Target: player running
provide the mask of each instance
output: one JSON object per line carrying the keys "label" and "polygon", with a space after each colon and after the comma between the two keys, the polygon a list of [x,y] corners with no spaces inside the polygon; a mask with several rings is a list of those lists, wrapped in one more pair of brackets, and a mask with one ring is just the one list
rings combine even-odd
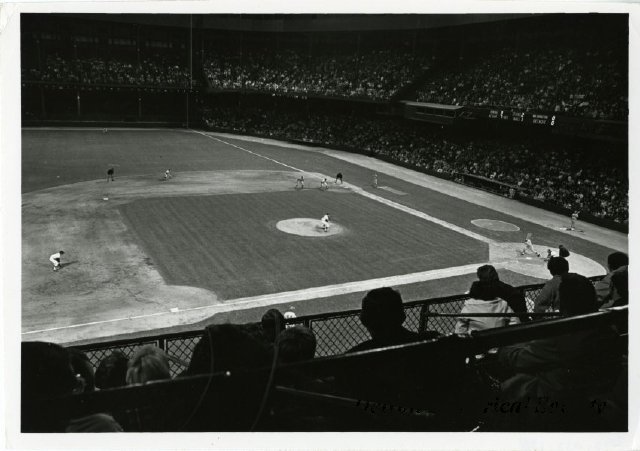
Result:
{"label": "player running", "polygon": [[320,189],[323,190],[328,190],[328,185],[326,177],[325,177],[321,179],[320,185]]}
{"label": "player running", "polygon": [[520,253],[521,255],[525,255],[525,254],[530,252],[534,254],[538,257],[540,257],[540,253],[536,251],[533,247],[532,241],[531,240],[532,234],[528,233],[526,238],[525,241],[525,246],[521,252]]}
{"label": "player running", "polygon": [[302,175],[296,180],[296,184],[295,188],[298,189],[304,189],[304,176]]}
{"label": "player running", "polygon": [[378,176],[376,172],[374,172],[373,175],[373,183],[372,181],[373,188],[378,188]]}
{"label": "player running", "polygon": [[343,176],[341,172],[338,172],[336,176],[335,184],[336,182],[336,185],[339,179],[341,185],[343,182]]}
{"label": "player running", "polygon": [[112,167],[107,170],[107,182],[112,181],[114,181],[114,168]]}
{"label": "player running", "polygon": [[327,212],[321,219],[321,226],[324,231],[327,232],[330,226],[330,220],[329,215]]}
{"label": "player running", "polygon": [[64,253],[64,251],[60,250],[59,252],[55,253],[50,256],[49,260],[53,265],[53,271],[57,271],[62,267],[61,262],[61,257]]}
{"label": "player running", "polygon": [[172,175],[171,173],[171,169],[167,169],[164,174],[164,181],[166,181],[174,177]]}

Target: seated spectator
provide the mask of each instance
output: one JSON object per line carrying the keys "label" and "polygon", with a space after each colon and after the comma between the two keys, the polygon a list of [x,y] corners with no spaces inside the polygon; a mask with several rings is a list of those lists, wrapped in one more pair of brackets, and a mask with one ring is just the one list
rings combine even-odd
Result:
{"label": "seated spectator", "polygon": [[607,259],[607,263],[609,271],[607,275],[599,281],[595,283],[595,287],[597,295],[598,304],[602,309],[604,305],[611,306],[619,299],[616,298],[611,281],[614,274],[618,271],[627,271],[629,261],[627,254],[620,252],[614,252],[609,255]]}
{"label": "seated spectator", "polygon": [[[70,355],[66,349],[56,344],[43,342],[22,342],[21,347],[21,432],[122,432],[121,426],[109,415],[102,413],[93,414],[81,418],[69,419],[64,410],[55,410],[56,403],[55,398],[76,393],[82,393],[85,384],[72,368]],[[52,404],[45,404],[48,400]]]}
{"label": "seated spectator", "polygon": [[628,305],[628,299],[629,295],[628,290],[628,265],[623,268],[620,268],[614,272],[611,278],[611,283],[612,287],[610,300],[601,306],[601,308],[607,308]]}
{"label": "seated spectator", "polygon": [[[582,411],[588,410],[587,398],[590,394],[599,393],[613,386],[619,374],[620,364],[620,354],[616,346],[617,335],[612,326],[601,327],[578,331],[501,348],[498,354],[500,362],[516,374],[503,382],[501,388],[501,399],[510,402],[529,399],[533,401],[543,398],[561,403],[564,408],[572,410],[564,413],[562,419],[555,416],[551,422],[545,422],[543,427],[539,422],[527,430],[540,430],[536,427],[555,428],[566,426],[565,420],[577,420]],[[559,287],[559,307],[561,314],[569,316],[597,312],[595,288],[586,277],[573,273],[562,275]],[[537,414],[526,418],[524,414],[522,420],[539,421],[544,415]],[[535,410],[530,408],[529,414]],[[574,401],[578,404],[569,404]]]}
{"label": "seated spectator", "polygon": [[296,326],[285,329],[278,338],[278,355],[280,363],[291,363],[313,359],[315,355],[316,347],[316,338],[312,331],[306,327],[302,326]]}
{"label": "seated spectator", "polygon": [[406,318],[400,293],[392,288],[385,287],[369,291],[362,300],[362,308],[360,320],[369,332],[372,338],[350,349],[348,353],[356,352],[434,338],[440,335],[436,332],[431,331],[421,334],[407,330],[402,324]]}
{"label": "seated spectator", "polygon": [[162,349],[152,345],[146,345],[138,348],[134,353],[128,364],[128,368],[126,376],[127,385],[142,384],[153,381],[167,379],[171,379],[168,357]]}
{"label": "seated spectator", "polygon": [[204,335],[196,345],[188,367],[184,375],[188,376],[230,370],[260,368],[271,364],[272,347],[266,343],[262,334],[256,333],[255,329],[246,325],[221,324],[206,326]]}
{"label": "seated spectator", "polygon": [[[204,335],[196,345],[187,369],[181,376],[192,376],[222,372],[233,373],[267,367],[273,363],[273,345],[266,342],[261,330],[249,325],[220,324],[206,327]],[[267,382],[266,376],[253,376],[255,383],[248,384],[241,397],[231,392],[221,394],[224,399],[219,402],[229,406],[222,411],[211,403],[203,403],[193,412],[187,429],[191,431],[210,431],[214,423],[217,430],[234,431],[247,431],[251,426],[260,407],[260,402],[264,395],[264,388]]]}
{"label": "seated spectator", "polygon": [[66,348],[69,354],[72,367],[74,372],[82,378],[83,388],[83,392],[93,392],[95,389],[95,380],[93,366],[85,353],[75,348]]}
{"label": "seated spectator", "polygon": [[270,309],[262,316],[261,323],[263,332],[266,338],[269,343],[274,343],[279,334],[285,329],[285,319],[283,315],[279,310],[275,309]]}
{"label": "seated spectator", "polygon": [[545,284],[535,300],[534,313],[543,313],[549,311],[556,311],[559,307],[559,288],[562,276],[569,272],[569,263],[564,257],[551,257],[547,264],[547,268],[552,275],[552,279],[545,283]]}
{"label": "seated spectator", "polygon": [[480,281],[494,283],[497,297],[505,301],[513,312],[520,314],[518,318],[522,322],[530,321],[530,317],[526,315],[527,311],[526,300],[522,291],[500,280],[498,273],[493,265],[482,265],[477,270],[477,276]]}
{"label": "seated spectator", "polygon": [[[498,297],[498,290],[496,285],[490,281],[476,281],[472,283],[470,293],[471,299],[466,300],[460,314],[486,313],[509,314],[513,314],[513,311],[506,302]],[[520,323],[519,319],[515,316],[509,317],[465,317],[458,318],[455,328],[455,334],[469,334],[474,331],[506,326]]]}
{"label": "seated spectator", "polygon": [[125,356],[123,352],[116,350],[106,357],[101,361],[95,374],[95,383],[97,388],[102,389],[106,389],[127,386],[126,377],[129,359]]}

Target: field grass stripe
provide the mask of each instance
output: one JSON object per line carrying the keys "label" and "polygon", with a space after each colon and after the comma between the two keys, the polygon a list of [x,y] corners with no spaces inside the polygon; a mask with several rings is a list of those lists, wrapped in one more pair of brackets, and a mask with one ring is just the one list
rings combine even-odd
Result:
{"label": "field grass stripe", "polygon": [[444,227],[448,229],[485,243],[490,244],[496,243],[495,241],[482,235],[470,231],[462,227],[455,225],[414,209],[385,198],[376,195],[368,192],[358,187],[352,186],[351,188],[354,192],[363,196],[404,212]]}

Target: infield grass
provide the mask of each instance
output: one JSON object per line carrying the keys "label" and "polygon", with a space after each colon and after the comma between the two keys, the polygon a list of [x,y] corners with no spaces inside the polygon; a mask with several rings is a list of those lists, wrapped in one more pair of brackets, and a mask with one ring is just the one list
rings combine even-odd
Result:
{"label": "infield grass", "polygon": [[[424,271],[487,261],[488,249],[486,244],[355,194],[340,194],[315,190],[295,191],[287,192],[181,197],[139,200],[122,206],[121,213],[168,284],[202,287],[214,291],[219,299],[232,299]],[[346,232],[335,236],[305,237],[284,233],[276,228],[277,221],[293,218],[319,218],[328,211],[333,221],[344,227]]]}

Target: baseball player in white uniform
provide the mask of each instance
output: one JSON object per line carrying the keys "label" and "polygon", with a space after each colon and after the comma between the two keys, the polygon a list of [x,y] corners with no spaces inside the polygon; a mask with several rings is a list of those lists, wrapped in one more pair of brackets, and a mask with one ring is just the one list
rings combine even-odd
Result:
{"label": "baseball player in white uniform", "polygon": [[49,259],[50,261],[53,265],[53,269],[54,271],[58,271],[61,267],[61,257],[64,253],[64,251],[60,250],[60,251],[51,255]]}
{"label": "baseball player in white uniform", "polygon": [[321,226],[324,231],[327,232],[330,226],[330,220],[329,215],[327,212],[321,219]]}
{"label": "baseball player in white uniform", "polygon": [[533,245],[531,239],[532,234],[528,233],[526,238],[525,241],[525,246],[521,252],[520,253],[521,255],[525,255],[525,254],[530,252],[540,257],[540,253],[536,251],[533,247]]}

